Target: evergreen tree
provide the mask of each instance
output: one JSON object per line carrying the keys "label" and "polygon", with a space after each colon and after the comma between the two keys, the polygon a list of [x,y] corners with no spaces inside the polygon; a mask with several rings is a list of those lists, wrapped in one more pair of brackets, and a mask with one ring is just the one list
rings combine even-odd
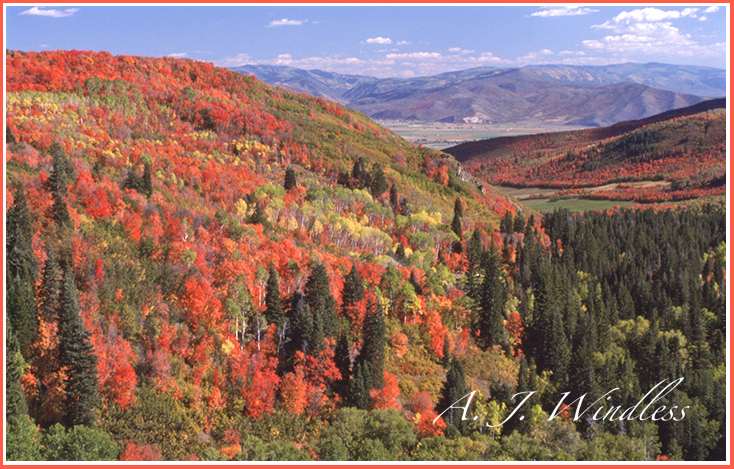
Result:
{"label": "evergreen tree", "polygon": [[393,182],[390,186],[390,192],[389,197],[390,203],[394,211],[397,211],[399,207],[399,196],[396,187],[394,183]]}
{"label": "evergreen tree", "polygon": [[451,364],[450,343],[449,344],[448,333],[444,337],[442,350],[443,354],[442,364],[444,368],[449,368]]}
{"label": "evergreen tree", "polygon": [[[443,414],[443,418],[448,427],[453,427],[463,433],[467,427],[466,421],[462,421],[463,409],[457,407],[465,407],[466,401],[459,402],[461,399],[466,397],[470,392],[463,367],[460,361],[454,356],[451,362],[451,366],[446,376],[446,380],[443,386],[440,397],[435,408],[437,414]],[[454,405],[455,408],[448,409]]]}
{"label": "evergreen tree", "polygon": [[374,197],[379,197],[387,191],[389,187],[387,182],[385,179],[384,172],[381,165],[376,163],[373,167],[373,172],[371,184],[370,188],[371,192]]}
{"label": "evergreen tree", "polygon": [[291,325],[289,333],[289,340],[286,342],[284,362],[282,368],[284,372],[293,370],[292,361],[295,353],[299,351],[306,355],[312,354],[313,345],[314,329],[313,317],[310,311],[304,295],[299,292],[295,292],[290,299],[290,307]]}
{"label": "evergreen tree", "polygon": [[344,310],[346,310],[350,307],[356,304],[364,298],[365,292],[363,281],[356,268],[356,263],[353,263],[350,272],[344,277],[342,293],[342,305]]}
{"label": "evergreen tree", "polygon": [[336,345],[334,353],[334,362],[341,375],[341,379],[337,381],[335,389],[340,395],[346,397],[349,389],[351,367],[351,363],[349,345],[347,334],[345,330],[341,330]]}
{"label": "evergreen tree", "polygon": [[337,335],[338,322],[336,314],[336,302],[330,291],[330,280],[325,266],[317,262],[313,261],[311,264],[311,274],[308,278],[305,287],[305,293],[307,302],[311,312],[315,318],[320,317],[322,322],[323,331],[324,337],[333,338]]}
{"label": "evergreen tree", "polygon": [[362,333],[363,339],[363,344],[355,363],[364,365],[365,371],[369,376],[370,381],[373,388],[380,389],[384,387],[384,369],[386,338],[386,327],[383,313],[377,308],[371,297],[368,302]]}
{"label": "evergreen tree", "polygon": [[264,228],[268,222],[267,216],[264,209],[260,203],[256,203],[255,208],[250,218],[249,223],[252,224],[262,224]]}
{"label": "evergreen tree", "polygon": [[553,373],[552,378],[557,387],[560,389],[564,388],[568,381],[568,368],[571,360],[571,356],[560,313],[557,313],[553,315],[552,324],[551,335],[549,339],[549,348],[548,367]]}
{"label": "evergreen tree", "polygon": [[59,265],[53,253],[49,253],[48,257],[44,264],[42,272],[41,281],[37,296],[38,312],[38,316],[43,318],[47,321],[55,320],[59,305],[60,294],[62,285],[62,273]]}
{"label": "evergreen tree", "polygon": [[21,385],[21,378],[24,373],[24,361],[20,352],[20,346],[12,330],[9,327],[7,331],[6,356],[6,422],[10,422],[13,419],[28,415],[28,407],[25,395]]}
{"label": "evergreen tree", "polygon": [[68,184],[75,179],[75,171],[68,157],[66,150],[58,143],[54,142],[49,149],[49,153],[52,159],[52,170],[47,181],[48,188],[53,193],[57,193],[61,196],[66,196],[68,191]]}
{"label": "evergreen tree", "polygon": [[483,279],[480,290],[478,318],[477,322],[480,342],[486,347],[490,347],[501,344],[504,336],[504,307],[509,296],[504,275],[502,271],[499,258],[496,251],[486,252],[482,260],[481,266]]}
{"label": "evergreen tree", "polygon": [[59,340],[59,364],[61,368],[66,370],[65,391],[65,404],[66,410],[64,422],[67,427],[78,425],[92,426],[96,419],[94,410],[100,402],[98,393],[97,360],[90,338],[91,334],[87,329],[81,317],[76,288],[72,273],[67,269],[64,273],[64,282],[62,287],[60,299],[58,336]]}
{"label": "evergreen tree", "polygon": [[513,225],[513,231],[517,233],[524,233],[526,221],[522,214],[518,212],[518,213],[515,217]]}
{"label": "evergreen tree", "polygon": [[397,245],[395,255],[396,260],[400,262],[404,262],[406,258],[406,255],[405,248],[401,242],[400,241]]}
{"label": "evergreen tree", "polygon": [[38,273],[38,264],[33,252],[32,243],[33,231],[28,207],[23,187],[18,183],[14,196],[14,202],[7,212],[6,225],[6,312],[9,324],[15,334],[22,350],[26,349],[35,336],[38,328],[38,321],[34,288]]}
{"label": "evergreen tree", "polygon": [[372,388],[372,384],[370,380],[369,372],[364,363],[357,363],[355,367],[354,375],[348,385],[348,402],[353,406],[359,409],[367,410],[369,406],[369,393]]}
{"label": "evergreen tree", "polygon": [[141,184],[142,192],[147,198],[151,197],[153,192],[152,181],[151,168],[150,163],[146,162],[144,165],[143,175]]}
{"label": "evergreen tree", "polygon": [[514,227],[514,222],[512,213],[508,209],[504,214],[501,220],[500,225],[500,232],[508,235],[513,233]]}
{"label": "evergreen tree", "polygon": [[292,167],[288,167],[285,172],[284,182],[283,186],[286,191],[288,191],[293,188],[297,187],[297,180],[295,171]]}
{"label": "evergreen tree", "polygon": [[458,216],[459,218],[463,218],[464,214],[463,209],[463,205],[461,199],[457,197],[455,200],[454,207],[454,214]]}
{"label": "evergreen tree", "polygon": [[5,138],[6,144],[15,144],[18,142],[17,141],[9,125],[6,125],[6,134]]}
{"label": "evergreen tree", "polygon": [[284,310],[283,312],[279,283],[279,276],[272,263],[271,262],[268,272],[268,277],[266,285],[266,293],[265,297],[266,309],[264,315],[268,324],[276,323],[279,327],[283,324]]}

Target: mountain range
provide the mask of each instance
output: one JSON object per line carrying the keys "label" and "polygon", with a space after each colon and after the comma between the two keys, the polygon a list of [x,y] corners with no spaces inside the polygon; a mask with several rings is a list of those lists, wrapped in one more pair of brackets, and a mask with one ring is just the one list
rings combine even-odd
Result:
{"label": "mountain range", "polygon": [[234,68],[236,72],[254,75],[269,84],[337,101],[374,119],[480,123],[503,123],[542,122],[580,126],[606,126],[621,121],[645,118],[662,112],[695,104],[709,98],[726,96],[726,72],[722,69],[654,63],[642,64],[629,63],[604,66],[580,66],[550,65],[509,68],[484,67],[419,78],[377,78],[279,66],[246,65]]}

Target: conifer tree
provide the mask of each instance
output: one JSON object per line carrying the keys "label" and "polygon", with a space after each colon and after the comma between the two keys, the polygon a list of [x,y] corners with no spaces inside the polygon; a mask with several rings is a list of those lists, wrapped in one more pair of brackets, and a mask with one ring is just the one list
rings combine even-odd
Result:
{"label": "conifer tree", "polygon": [[265,298],[266,308],[264,315],[268,324],[272,324],[274,323],[281,327],[284,315],[279,285],[279,276],[272,263],[271,262],[268,272],[268,277],[266,285],[266,294]]}
{"label": "conifer tree", "polygon": [[28,415],[28,407],[25,395],[21,385],[21,378],[24,372],[23,366],[24,361],[20,353],[20,346],[11,328],[7,328],[6,357],[6,422],[10,422],[12,419]]}
{"label": "conifer tree", "polygon": [[314,317],[321,316],[324,337],[333,338],[336,336],[338,323],[336,313],[336,302],[330,291],[330,280],[325,266],[317,262],[313,261],[311,264],[311,273],[307,280],[305,287],[305,293],[307,302]]}
{"label": "conifer tree", "polygon": [[149,199],[152,195],[153,190],[152,183],[152,179],[151,168],[150,163],[146,162],[144,165],[141,188],[142,188],[142,193]]}
{"label": "conifer tree", "polygon": [[36,303],[34,287],[37,277],[38,263],[33,252],[32,243],[32,228],[29,210],[23,186],[18,183],[14,196],[14,202],[7,212],[6,231],[6,310],[9,326],[13,329],[22,351],[26,349],[35,336],[38,328],[38,319],[36,311]]}
{"label": "conifer tree", "polygon": [[381,389],[384,385],[384,369],[386,338],[386,327],[383,313],[376,306],[372,298],[369,298],[362,332],[363,340],[363,344],[355,363],[364,365],[365,371],[369,376],[370,381],[373,388]]}
{"label": "conifer tree", "polygon": [[478,320],[478,329],[480,342],[486,347],[490,347],[501,344],[504,336],[504,328],[503,324],[504,314],[504,307],[509,295],[498,255],[496,251],[486,252],[482,259],[481,267],[483,280],[480,289]]}
{"label": "conifer tree", "polygon": [[59,265],[53,253],[49,253],[48,257],[44,264],[42,272],[41,281],[37,296],[38,311],[38,315],[48,321],[54,320],[58,311],[60,295],[62,284],[62,273]]}
{"label": "conifer tree", "polygon": [[348,385],[348,402],[353,406],[359,409],[367,410],[369,406],[369,392],[372,388],[369,373],[364,363],[357,363],[355,367],[354,375]]}
{"label": "conifer tree", "polygon": [[283,186],[286,191],[288,191],[292,188],[297,187],[297,180],[295,171],[292,167],[288,167],[285,172],[284,182]]}
{"label": "conifer tree", "polygon": [[[463,366],[459,360],[454,356],[451,361],[451,366],[446,376],[446,380],[443,386],[440,397],[435,408],[437,414],[443,414],[443,418],[447,426],[453,427],[463,433],[467,426],[465,421],[462,420],[463,413],[463,409],[457,407],[465,407],[466,401],[458,402],[470,392],[466,382],[466,378]],[[452,406],[456,407],[450,409]]]}
{"label": "conifer tree", "polygon": [[66,370],[65,391],[65,402],[66,410],[64,422],[67,427],[78,425],[85,425],[90,426],[96,419],[94,410],[100,402],[98,393],[97,360],[90,338],[91,334],[87,329],[81,317],[76,288],[71,270],[66,269],[60,298],[58,335],[59,339],[59,364],[61,368]]}
{"label": "conifer tree", "polygon": [[341,330],[336,345],[334,353],[334,362],[341,375],[341,379],[336,382],[335,391],[346,398],[349,388],[351,369],[351,363],[348,338],[345,330]]}
{"label": "conifer tree", "polygon": [[388,184],[385,179],[384,172],[381,165],[376,163],[373,167],[373,172],[370,190],[374,197],[380,197],[383,193],[389,189]]}
{"label": "conifer tree", "polygon": [[396,187],[394,183],[393,182],[390,186],[390,193],[389,195],[390,203],[394,211],[397,211],[399,207],[399,196]]}
{"label": "conifer tree", "polygon": [[357,270],[356,263],[353,263],[351,270],[344,278],[342,293],[342,305],[345,310],[359,302],[364,298],[365,293],[363,281]]}

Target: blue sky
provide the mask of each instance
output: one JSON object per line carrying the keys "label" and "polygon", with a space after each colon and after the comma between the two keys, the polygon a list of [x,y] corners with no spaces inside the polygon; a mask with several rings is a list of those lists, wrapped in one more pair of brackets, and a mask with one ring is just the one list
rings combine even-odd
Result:
{"label": "blue sky", "polygon": [[106,51],[115,54],[186,57],[228,67],[246,64],[269,64],[382,77],[412,77],[483,66],[498,67],[562,63],[580,65],[600,65],[625,62],[657,62],[727,68],[727,4],[588,6],[397,5],[285,6],[278,5],[200,6],[113,6],[16,4],[5,8],[5,48],[32,51],[67,49]]}

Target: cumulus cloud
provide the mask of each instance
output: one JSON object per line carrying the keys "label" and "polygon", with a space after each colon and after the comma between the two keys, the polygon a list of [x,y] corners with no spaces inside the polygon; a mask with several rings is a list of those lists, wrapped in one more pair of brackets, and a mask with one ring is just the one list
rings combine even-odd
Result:
{"label": "cumulus cloud", "polygon": [[368,44],[392,44],[392,40],[389,38],[377,37],[375,38],[370,38],[366,40],[367,45]]}
{"label": "cumulus cloud", "polygon": [[414,53],[391,54],[387,54],[386,58],[394,60],[397,59],[416,59],[421,60],[436,59],[440,59],[444,56],[437,52],[412,52]]}
{"label": "cumulus cloud", "polygon": [[398,41],[397,44],[399,46],[412,44],[408,41]]}
{"label": "cumulus cloud", "polygon": [[50,9],[42,9],[38,7],[33,7],[28,10],[21,12],[20,15],[26,15],[43,16],[57,18],[66,17],[70,16],[79,11],[79,9],[75,8],[71,8],[62,10]]}
{"label": "cumulus cloud", "polygon": [[296,26],[301,25],[307,21],[308,20],[290,20],[286,18],[284,18],[280,20],[275,20],[271,22],[268,26],[269,27],[288,26]]}
{"label": "cumulus cloud", "polygon": [[531,16],[542,17],[549,17],[572,16],[585,15],[600,11],[588,7],[568,6],[556,6],[552,7],[545,7],[540,11],[532,13]]}
{"label": "cumulus cloud", "polygon": [[610,20],[591,27],[598,30],[609,30],[611,34],[599,39],[581,41],[583,45],[592,50],[608,52],[623,55],[634,53],[640,53],[652,55],[661,54],[690,57],[695,56],[718,56],[725,50],[724,44],[701,45],[689,34],[683,32],[673,25],[673,21],[685,18],[698,18],[699,8],[687,8],[680,10],[662,10],[658,8],[649,7],[620,13]]}
{"label": "cumulus cloud", "polygon": [[596,29],[610,29],[614,30],[627,25],[631,25],[637,23],[652,23],[681,18],[686,17],[696,17],[696,12],[700,9],[696,8],[687,8],[681,11],[675,10],[664,11],[657,8],[649,7],[648,8],[638,9],[630,11],[624,11],[612,19],[602,24],[593,26]]}
{"label": "cumulus cloud", "polygon": [[213,62],[215,65],[221,67],[235,67],[253,63],[253,61],[250,55],[245,53],[241,53],[233,57],[226,57],[222,59]]}
{"label": "cumulus cloud", "polygon": [[186,56],[188,54],[184,52],[182,53],[172,53],[167,55],[167,57],[178,58],[182,58]]}

